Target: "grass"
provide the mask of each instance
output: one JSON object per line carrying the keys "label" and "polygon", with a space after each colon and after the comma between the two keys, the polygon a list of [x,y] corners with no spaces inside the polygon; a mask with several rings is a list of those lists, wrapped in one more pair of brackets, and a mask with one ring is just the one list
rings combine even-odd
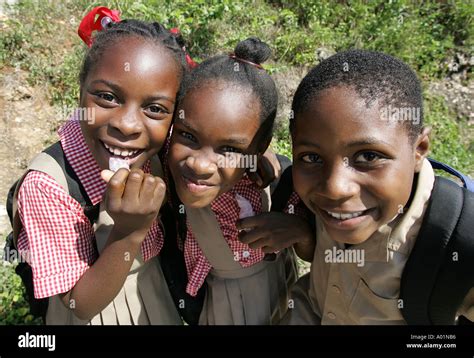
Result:
{"label": "grass", "polygon": [[0,263],[0,276],[2,279],[2,284],[0,287],[0,325],[24,324],[35,325],[41,324],[41,320],[32,316],[29,311],[29,305],[25,298],[25,289],[19,276],[15,272],[15,265],[7,263]]}
{"label": "grass", "polygon": [[474,157],[473,153],[474,143],[474,137],[466,138],[463,134],[469,131],[466,121],[459,121],[453,120],[454,114],[447,106],[444,99],[438,96],[425,95],[426,113],[425,117],[427,125],[432,126],[431,157],[440,161],[446,163],[463,172],[473,176],[474,172]]}

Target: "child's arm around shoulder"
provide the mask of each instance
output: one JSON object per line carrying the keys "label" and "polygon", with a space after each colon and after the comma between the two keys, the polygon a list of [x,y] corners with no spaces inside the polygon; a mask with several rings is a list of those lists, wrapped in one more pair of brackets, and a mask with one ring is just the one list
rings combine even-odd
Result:
{"label": "child's arm around shoulder", "polygon": [[297,255],[302,259],[306,261],[311,262],[313,258],[315,246],[315,236],[312,228],[309,222],[303,217],[298,215],[272,211],[264,213],[251,217],[240,220],[237,225],[237,229],[252,229],[249,231],[243,231],[238,235],[242,243],[248,244],[250,248],[255,249],[262,248],[263,253],[272,253],[293,246]]}

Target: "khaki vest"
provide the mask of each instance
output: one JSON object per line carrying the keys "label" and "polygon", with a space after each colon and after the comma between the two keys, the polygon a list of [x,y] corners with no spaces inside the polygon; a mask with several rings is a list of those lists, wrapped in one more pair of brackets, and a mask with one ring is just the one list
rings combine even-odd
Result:
{"label": "khaki vest", "polygon": [[[117,295],[107,307],[89,321],[78,319],[73,313],[73,309],[66,308],[58,295],[50,297],[46,318],[46,324],[51,325],[112,325],[151,324],[155,325],[162,324],[183,324],[172,299],[162,272],[158,256],[144,262],[140,252],[134,259],[132,266],[123,286]],[[55,159],[46,153],[42,152],[34,158],[16,188],[13,203],[13,210],[14,216],[13,227],[15,246],[21,227],[17,204],[18,192],[21,183],[28,172],[32,170],[43,172],[53,177],[62,188],[69,194],[68,186],[64,172]],[[110,232],[114,224],[113,220],[105,210],[101,201],[99,217],[93,228],[94,228],[97,247],[100,255],[107,241]],[[154,157],[151,161],[152,175],[163,177],[162,168],[158,158]]]}
{"label": "khaki vest", "polygon": [[[187,218],[199,246],[213,268],[206,279],[208,286],[202,312],[200,316],[199,324],[206,325],[263,325],[278,322],[285,312],[288,306],[288,288],[296,281],[297,273],[293,250],[284,250],[278,254],[276,261],[262,261],[249,267],[243,268],[234,258],[234,254],[230,248],[221,231],[220,226],[211,208],[208,206],[203,208],[186,208]],[[270,189],[266,188],[262,194],[262,213],[270,210],[271,202]]]}

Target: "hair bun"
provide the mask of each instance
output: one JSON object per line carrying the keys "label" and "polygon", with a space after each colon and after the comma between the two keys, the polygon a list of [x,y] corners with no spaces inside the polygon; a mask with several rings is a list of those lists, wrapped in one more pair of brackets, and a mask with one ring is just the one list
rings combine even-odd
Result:
{"label": "hair bun", "polygon": [[252,62],[256,64],[260,64],[266,61],[271,55],[271,49],[266,43],[255,37],[252,37],[240,42],[239,42],[235,48],[234,52],[236,57]]}

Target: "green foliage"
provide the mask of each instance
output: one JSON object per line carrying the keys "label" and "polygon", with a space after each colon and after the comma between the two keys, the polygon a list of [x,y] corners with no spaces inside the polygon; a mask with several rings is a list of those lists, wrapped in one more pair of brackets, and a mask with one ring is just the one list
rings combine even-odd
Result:
{"label": "green foliage", "polygon": [[[317,47],[328,47],[338,51],[350,48],[362,48],[380,51],[399,57],[425,77],[440,77],[446,73],[447,67],[442,63],[453,54],[453,49],[469,53],[472,42],[473,29],[472,24],[474,8],[463,1],[435,2],[425,2],[421,5],[410,0],[365,2],[359,1],[344,1],[340,2],[326,1],[316,2],[309,0],[295,2],[291,1],[278,2],[279,7],[285,6],[284,10],[280,11],[280,17],[286,23],[285,19],[291,18],[289,29],[278,34],[274,42],[278,53],[283,55],[279,60],[296,65],[304,65],[317,63],[316,53]],[[297,19],[299,27],[293,25]]]}
{"label": "green foliage", "polygon": [[[311,0],[295,1],[201,0],[135,1],[115,0],[90,2],[85,0],[44,2],[28,0],[13,5],[16,15],[4,22],[0,44],[1,65],[18,66],[29,71],[31,83],[52,83],[52,96],[54,103],[72,105],[77,101],[78,87],[77,74],[85,46],[80,41],[76,33],[79,22],[83,15],[95,6],[104,5],[121,10],[122,18],[138,18],[150,21],[158,21],[169,27],[179,27],[193,56],[200,60],[212,54],[232,51],[237,41],[255,34],[273,46],[275,63],[267,64],[271,72],[282,70],[290,66],[300,65],[311,66],[318,62],[318,49],[327,48],[336,51],[356,47],[376,50],[395,55],[405,61],[426,78],[440,78],[447,73],[446,61],[453,56],[454,51],[468,53],[472,50],[474,8],[464,1],[426,2],[421,6],[415,2],[407,0],[391,1],[346,1],[336,2],[325,0],[317,2]],[[64,42],[69,45],[58,50],[57,42]]]}
{"label": "green foliage", "polygon": [[458,123],[452,119],[454,116],[448,108],[445,101],[442,97],[436,96],[425,95],[425,122],[432,127],[431,157],[448,164],[459,170],[472,175],[474,168],[474,158],[473,151],[468,148],[473,146],[471,137],[470,142],[461,141],[463,128],[466,126],[463,122]]}
{"label": "green foliage", "polygon": [[276,128],[274,132],[273,139],[271,145],[272,150],[279,154],[285,155],[292,160],[292,148],[290,136],[287,124],[285,127],[281,126]]}
{"label": "green foliage", "polygon": [[24,296],[25,292],[21,279],[15,272],[14,265],[4,265],[0,263],[0,276],[2,284],[0,287],[0,325],[10,325],[27,324],[31,325],[36,324],[41,324],[41,319],[35,319],[29,312],[29,305]]}

